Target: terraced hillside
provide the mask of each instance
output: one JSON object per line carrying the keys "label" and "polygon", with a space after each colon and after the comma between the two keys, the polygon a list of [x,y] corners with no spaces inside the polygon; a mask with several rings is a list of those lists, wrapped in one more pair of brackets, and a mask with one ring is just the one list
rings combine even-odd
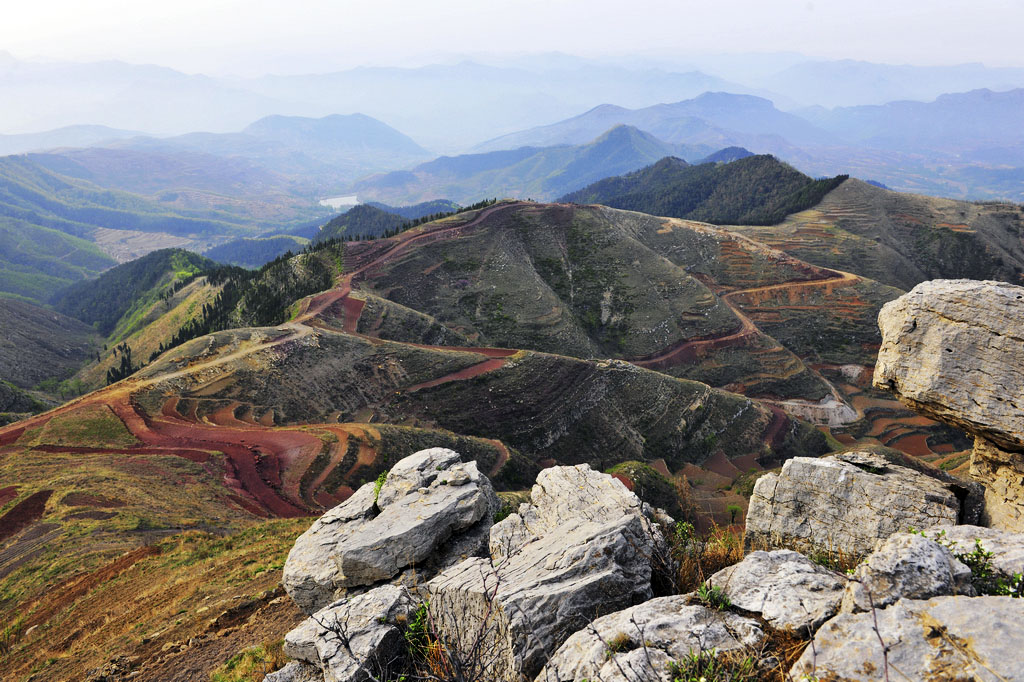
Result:
{"label": "terraced hillside", "polygon": [[814,207],[789,216],[778,225],[767,227],[734,226],[730,228],[807,261],[821,266],[852,271],[886,284],[908,290],[921,281],[938,278],[994,279],[1020,284],[1024,270],[1024,206],[1008,203],[958,201],[889,191],[849,178]]}
{"label": "terraced hillside", "polygon": [[[337,502],[399,458],[428,445],[450,446],[477,460],[502,488],[523,489],[539,468],[554,462],[589,462],[603,469],[628,459],[653,462],[668,472],[715,459],[745,469],[771,465],[796,454],[818,454],[828,449],[824,434],[775,407],[620,361],[586,360],[532,351],[389,341],[358,332],[361,314],[370,307],[354,294],[379,270],[428,244],[462,240],[504,213],[536,208],[532,204],[506,203],[414,229],[346,255],[346,269],[331,290],[302,300],[293,319],[278,326],[221,331],[178,346],[133,376],[39,416],[0,429],[0,480],[11,482],[0,501],[0,613],[15,626],[3,652],[5,669],[22,676],[45,665],[60,665],[60,674],[81,678],[121,654],[146,662],[138,679],[163,679],[180,665],[205,673],[242,648],[280,635],[295,619],[270,593],[288,545],[301,526],[265,519],[309,515]],[[110,593],[114,612],[128,608],[128,589],[147,613],[138,627],[127,630],[117,618],[94,617],[99,591]],[[183,597],[171,585],[183,575],[204,575],[234,559],[231,580],[213,580]],[[407,312],[426,328],[443,329],[426,314]],[[398,305],[364,292],[365,298],[397,311]],[[257,537],[274,550],[253,554]],[[236,602],[242,584],[248,601]],[[253,596],[253,584],[267,591]]]}
{"label": "terraced hillside", "polygon": [[[206,334],[178,344],[129,377],[42,414],[0,429],[0,618],[16,624],[1,661],[21,678],[52,664],[77,680],[119,656],[131,656],[140,680],[174,679],[172,670],[203,676],[244,647],[275,642],[296,618],[272,591],[291,540],[305,525],[275,519],[311,515],[338,502],[399,458],[426,446],[449,446],[474,459],[506,491],[522,490],[550,464],[587,462],[667,497],[680,511],[729,524],[743,479],[795,455],[818,455],[837,443],[795,415],[807,415],[837,437],[915,446],[923,433],[927,447],[954,450],[954,435],[906,425],[856,391],[874,344],[877,306],[899,292],[854,274],[808,263],[719,226],[599,207],[507,201],[408,229],[393,238],[337,244],[277,262],[238,286],[232,308],[202,317]],[[261,308],[271,293],[280,298],[321,276],[325,290],[289,304]],[[147,611],[138,628],[126,629],[115,616],[131,607]],[[212,580],[182,596],[182,571]],[[97,611],[101,590],[111,594],[112,611]],[[212,579],[212,572],[228,567],[229,579]],[[805,324],[818,325],[820,334],[800,332]],[[748,394],[723,391],[693,377]]]}

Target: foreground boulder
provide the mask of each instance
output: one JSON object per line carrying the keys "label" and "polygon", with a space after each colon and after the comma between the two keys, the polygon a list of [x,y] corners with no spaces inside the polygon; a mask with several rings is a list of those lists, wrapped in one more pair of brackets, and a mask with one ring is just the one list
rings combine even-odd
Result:
{"label": "foreground boulder", "polygon": [[531,501],[491,529],[491,558],[471,558],[441,573],[428,584],[430,613],[435,627],[449,638],[445,647],[456,656],[473,657],[477,677],[498,682],[536,676],[550,652],[596,617],[651,598],[652,555],[659,550],[662,539],[647,507],[617,479],[591,470],[586,464],[573,467],[554,467],[541,472],[531,492]]}
{"label": "foreground boulder", "polygon": [[839,610],[846,583],[842,576],[813,562],[799,553],[789,550],[779,550],[771,552],[756,551],[749,554],[739,563],[716,572],[707,582],[722,589],[733,606],[762,616],[772,628],[789,630],[809,635]]}
{"label": "foreground boulder", "polygon": [[388,674],[399,674],[405,657],[405,642],[402,632],[416,608],[416,604],[405,588],[386,585],[349,599],[339,601],[320,610],[286,635],[283,651],[296,662],[276,673],[281,680],[310,678],[313,669],[320,670],[320,678],[329,682],[362,682],[371,676],[388,678]]}
{"label": "foreground boulder", "polygon": [[692,595],[677,595],[653,599],[639,605],[598,618],[565,641],[554,654],[537,677],[536,682],[628,681],[671,682],[670,665],[680,663],[692,652],[715,650],[718,654],[740,649],[752,650],[764,640],[764,634],[757,621],[726,611],[713,610],[696,602]]}
{"label": "foreground boulder", "polygon": [[856,559],[868,554],[877,542],[901,531],[938,525],[952,525],[961,521],[967,492],[964,488],[891,462],[882,456],[869,452],[850,452],[819,458],[794,458],[786,462],[779,474],[769,473],[759,478],[754,487],[747,516],[745,543],[748,548],[784,547],[806,552],[839,551]]}
{"label": "foreground boulder", "polygon": [[439,447],[418,452],[398,462],[391,470],[382,486],[371,483],[362,486],[345,502],[327,512],[298,538],[286,561],[282,581],[288,593],[299,607],[307,613],[313,613],[347,591],[394,579],[405,570],[415,566],[417,579],[426,578],[443,568],[484,550],[495,511],[500,507],[497,497],[488,479],[478,472],[476,462],[463,463],[456,452]]}
{"label": "foreground boulder", "polygon": [[913,533],[899,533],[888,538],[863,562],[854,569],[843,599],[842,610],[857,612],[886,607],[901,598],[924,599],[936,596],[957,595],[975,596],[970,568],[956,559],[950,550],[931,539]]}
{"label": "foreground boulder", "polygon": [[1024,288],[999,282],[963,280],[936,280],[918,284],[912,291],[882,307],[878,318],[883,338],[874,375],[874,386],[892,391],[900,400],[926,415],[963,429],[977,437],[971,464],[971,476],[986,487],[984,524],[1015,530],[1024,530],[1024,345],[1020,340],[1024,323]]}
{"label": "foreground boulder", "polygon": [[813,679],[875,682],[884,679],[930,682],[938,680],[1022,681],[1024,677],[1021,653],[1024,649],[1024,600],[1007,597],[987,597],[945,596],[924,601],[903,599],[888,608],[854,614],[840,614],[823,625],[790,672],[793,680],[808,676]]}

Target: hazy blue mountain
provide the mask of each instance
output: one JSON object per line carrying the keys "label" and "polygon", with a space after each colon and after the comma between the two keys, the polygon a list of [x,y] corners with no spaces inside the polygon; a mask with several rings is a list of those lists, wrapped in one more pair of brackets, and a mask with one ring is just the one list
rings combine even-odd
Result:
{"label": "hazy blue mountain", "polygon": [[478,147],[479,151],[514,148],[529,145],[578,144],[612,125],[621,124],[634,126],[668,142],[709,145],[715,149],[734,145],[755,147],[760,150],[782,151],[793,145],[831,143],[830,135],[799,116],[780,111],[769,100],[759,97],[718,92],[707,92],[693,99],[669,104],[661,104],[639,109],[629,109],[607,104],[596,107],[578,116],[556,123],[492,139]]}
{"label": "hazy blue mountain", "polygon": [[193,133],[165,138],[134,138],[114,143],[112,147],[165,153],[188,152],[211,154],[228,158],[248,159],[276,173],[302,178],[310,193],[322,193],[370,172],[403,167],[434,156],[407,136],[378,120],[359,114],[333,115],[320,118],[273,116],[263,118],[236,133]]}
{"label": "hazy blue mountain", "polygon": [[250,91],[231,83],[201,75],[189,75],[161,66],[128,64],[117,60],[86,63],[49,63],[13,60],[0,69],[0,130],[6,132],[37,131],[81,124],[100,124],[120,129],[143,130],[156,134],[176,134],[198,130],[225,131],[236,130],[259,117],[270,114],[329,113],[312,111],[310,107],[294,102],[285,102]]}
{"label": "hazy blue mountain", "polygon": [[[832,108],[814,108],[801,111],[802,115],[818,125],[850,141],[875,147],[906,150],[931,150],[960,154],[974,150],[1003,149],[1024,145],[1024,88],[997,93],[985,88],[968,92],[943,95],[930,102],[898,101],[880,105]],[[1024,157],[1016,157],[1018,164],[1024,164]],[[1007,159],[991,159],[997,162]]]}
{"label": "hazy blue mountain", "polygon": [[999,90],[1024,87],[1024,68],[995,68],[976,63],[944,66],[918,66],[882,64],[851,60],[809,61],[794,65],[760,81],[762,86],[808,105],[818,105],[827,107],[878,104],[899,100],[929,101],[945,93],[967,91],[984,88]]}
{"label": "hazy blue mountain", "polygon": [[[317,109],[337,112],[357,110],[387,121],[430,148],[449,153],[469,150],[475,142],[563,118],[608,101],[643,106],[695,96],[709,90],[751,93],[752,88],[697,71],[681,72],[645,66],[628,67],[554,54],[551,58],[541,56],[489,65],[468,61],[452,64],[437,64],[414,68],[380,67],[355,69],[325,74],[290,76],[268,76],[235,84],[274,99],[306,102]],[[611,127],[611,123],[576,143],[587,141]]]}
{"label": "hazy blue mountain", "polygon": [[439,158],[406,171],[399,171],[369,178],[354,185],[352,189],[363,200],[373,199],[390,203],[414,202],[447,197],[464,205],[486,198],[510,196],[543,200],[552,198],[605,177],[638,169],[668,155],[688,155],[699,159],[711,150],[670,144],[631,126],[616,126],[586,144],[545,147],[522,147],[517,149]]}
{"label": "hazy blue mountain", "polygon": [[734,147],[728,147],[713,153],[694,163],[696,164],[711,163],[727,163],[755,155],[745,148],[733,146]]}
{"label": "hazy blue mountain", "polygon": [[0,156],[65,147],[87,147],[115,140],[138,136],[144,134],[136,131],[122,130],[99,125],[74,125],[47,131],[15,135],[0,135]]}

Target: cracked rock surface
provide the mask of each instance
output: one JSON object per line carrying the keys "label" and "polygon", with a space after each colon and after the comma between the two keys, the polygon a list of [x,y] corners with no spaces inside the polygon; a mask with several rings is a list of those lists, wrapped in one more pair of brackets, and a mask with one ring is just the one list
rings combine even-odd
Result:
{"label": "cracked rock surface", "polygon": [[438,570],[483,550],[499,503],[489,480],[479,472],[475,462],[462,463],[457,452],[440,447],[418,452],[403,459],[392,468],[377,496],[373,482],[360,487],[348,500],[327,512],[299,537],[289,554],[284,568],[282,582],[291,598],[307,613],[312,613],[353,588],[363,588],[392,579],[409,567],[415,567],[421,578],[427,578]]}
{"label": "cracked rock surface", "polygon": [[388,584],[350,599],[341,600],[320,610],[286,635],[283,650],[299,664],[293,668],[296,675],[310,675],[310,668],[318,669],[324,682],[364,682],[371,675],[378,676],[391,670],[404,654],[404,640],[402,628],[417,607],[406,589]]}
{"label": "cracked rock surface", "polygon": [[756,647],[765,637],[757,621],[730,612],[710,609],[696,602],[692,595],[676,595],[652,599],[639,605],[598,618],[565,641],[554,654],[537,677],[535,682],[572,682],[618,680],[633,682],[672,682],[668,665],[680,661],[690,653],[714,649],[722,653],[738,649]]}
{"label": "cracked rock surface", "polygon": [[[1024,649],[1024,598],[944,596],[926,600],[902,599],[884,609],[853,614],[840,614],[823,625],[790,672],[793,680],[809,674],[819,680],[842,680],[846,682],[875,681],[884,679],[887,665],[889,679],[928,682],[943,680],[973,680],[991,682],[1024,680],[1024,668],[1021,653]],[[888,650],[888,662],[883,656],[883,641]]]}
{"label": "cracked rock surface", "polygon": [[878,455],[868,452],[849,452],[820,458],[794,458],[786,462],[779,474],[770,473],[759,478],[754,487],[747,516],[745,543],[748,548],[783,547],[805,552],[838,550],[854,557],[866,556],[878,542],[900,531],[957,523],[961,512],[956,486],[893,463]]}
{"label": "cracked rock surface", "polygon": [[707,583],[721,588],[734,606],[762,616],[772,627],[810,633],[838,611],[847,581],[838,574],[791,550],[752,551],[739,563],[721,570],[710,577]]}
{"label": "cracked rock surface", "polygon": [[548,468],[540,473],[529,503],[491,529],[491,558],[472,558],[442,572],[428,584],[430,614],[440,629],[452,633],[451,647],[462,650],[481,637],[487,654],[485,679],[507,681],[536,676],[551,651],[594,618],[651,597],[651,556],[662,540],[660,532],[648,516],[651,511],[617,479],[581,466]]}
{"label": "cracked rock surface", "polygon": [[856,612],[869,611],[873,608],[884,608],[901,598],[924,599],[936,596],[953,595],[975,596],[970,568],[956,559],[950,550],[936,542],[917,534],[899,533],[882,542],[877,549],[855,568],[844,595],[841,610]]}

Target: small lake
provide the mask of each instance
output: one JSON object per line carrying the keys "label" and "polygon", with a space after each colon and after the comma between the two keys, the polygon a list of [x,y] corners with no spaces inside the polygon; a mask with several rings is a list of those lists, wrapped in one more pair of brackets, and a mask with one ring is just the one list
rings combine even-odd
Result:
{"label": "small lake", "polygon": [[351,207],[356,205],[360,202],[359,201],[356,195],[346,196],[321,199],[318,203],[322,206],[338,209],[344,207]]}

